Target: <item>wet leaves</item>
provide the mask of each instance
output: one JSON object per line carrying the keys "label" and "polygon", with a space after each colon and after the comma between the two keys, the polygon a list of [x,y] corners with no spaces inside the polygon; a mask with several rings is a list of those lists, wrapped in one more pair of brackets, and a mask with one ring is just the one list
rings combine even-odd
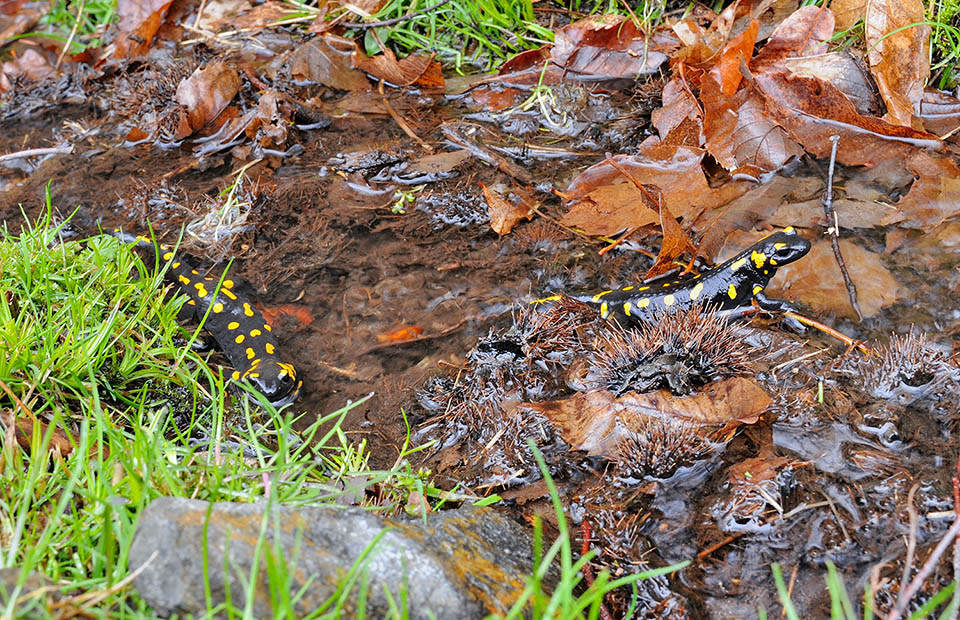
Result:
{"label": "wet leaves", "polygon": [[906,165],[917,177],[908,194],[897,203],[897,211],[887,216],[882,223],[886,224],[897,223],[902,226],[919,229],[929,232],[948,219],[960,215],[960,167],[951,159],[935,156],[922,151],[914,154],[908,159]]}
{"label": "wet leaves", "polygon": [[435,55],[426,56],[420,55],[409,55],[398,61],[392,51],[388,50],[384,53],[371,57],[363,57],[357,63],[360,70],[365,71],[374,77],[395,85],[402,86],[418,85],[428,88],[444,88],[444,81],[440,63],[434,60]]}
{"label": "wet leaves", "polygon": [[644,432],[652,420],[677,422],[697,430],[702,435],[718,440],[728,439],[736,428],[743,424],[753,424],[773,401],[756,382],[742,377],[732,377],[708,385],[699,393],[689,396],[676,396],[665,390],[643,393],[631,392],[618,397],[605,390],[578,393],[564,400],[524,404],[523,408],[538,412],[558,428],[564,440],[576,449],[584,451],[592,456],[613,457],[619,454],[621,444],[633,433]]}
{"label": "wet leaves", "polygon": [[119,32],[116,36],[114,57],[118,59],[134,58],[144,55],[150,49],[154,38],[162,25],[173,2],[172,0],[119,0],[117,6]]}
{"label": "wet leaves", "polygon": [[365,74],[353,66],[353,58],[357,48],[353,41],[332,35],[323,35],[312,39],[298,47],[292,54],[288,62],[291,77],[299,81],[307,81],[328,86],[342,90],[351,91],[369,90],[370,84]]}
{"label": "wet leaves", "polygon": [[524,220],[530,220],[533,216],[533,210],[527,202],[520,200],[515,204],[505,198],[496,190],[481,183],[482,189],[489,211],[491,229],[499,235],[504,235],[509,233],[515,225]]}

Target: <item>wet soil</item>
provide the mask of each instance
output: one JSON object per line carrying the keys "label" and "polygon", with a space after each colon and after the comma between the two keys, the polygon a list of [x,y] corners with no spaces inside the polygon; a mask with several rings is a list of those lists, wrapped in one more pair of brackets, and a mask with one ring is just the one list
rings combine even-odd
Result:
{"label": "wet soil", "polygon": [[[416,426],[415,438],[446,441],[424,458],[443,484],[477,492],[498,491],[519,517],[535,512],[551,519],[544,486],[528,460],[526,475],[502,478],[485,471],[477,454],[495,442],[482,417],[467,431],[437,428],[437,411],[424,407],[423,391],[437,376],[475,381],[501,352],[489,348],[511,330],[529,300],[554,292],[581,292],[636,282],[653,262],[648,255],[627,249],[598,256],[599,242],[572,234],[552,222],[562,210],[559,199],[543,190],[560,188],[607,149],[628,150],[649,132],[650,96],[606,97],[565,139],[541,132],[537,116],[466,117],[476,110],[438,93],[394,91],[386,97],[423,143],[406,135],[393,116],[378,110],[329,113],[323,127],[291,130],[287,141],[304,149],[289,155],[268,154],[246,171],[250,216],[229,241],[206,255],[233,260],[230,270],[248,282],[287,354],[305,377],[306,387],[294,408],[318,416],[372,393],[343,423],[352,439],[367,439],[374,467],[392,466],[406,435],[403,411]],[[950,479],[957,442],[956,374],[948,361],[960,327],[957,299],[960,257],[949,230],[937,241],[908,232],[901,251],[884,259],[905,290],[899,302],[863,323],[832,316],[817,317],[857,339],[886,343],[892,333],[924,333],[925,344],[893,344],[886,361],[869,370],[856,354],[817,332],[795,335],[761,319],[748,328],[749,353],[758,363],[751,370],[774,397],[765,417],[727,440],[724,449],[698,455],[664,471],[630,471],[570,449],[551,435],[550,466],[560,483],[571,519],[601,552],[597,567],[623,572],[702,557],[674,579],[653,580],[642,587],[640,601],[648,617],[743,617],[778,608],[769,563],[780,562],[793,584],[794,599],[805,617],[825,616],[828,598],[822,579],[828,559],[839,566],[851,591],[862,591],[875,565],[885,562],[877,604],[888,609],[896,595],[907,528],[905,499],[915,485],[920,548],[928,549],[950,523],[941,513],[952,509]],[[124,145],[123,118],[99,105],[62,103],[12,116],[0,123],[0,153],[53,144],[69,133],[74,153],[0,169],[0,217],[10,230],[41,212],[47,186],[55,205],[82,235],[118,226],[139,232],[150,226],[165,240],[177,240],[181,226],[200,215],[247,161],[247,152],[225,150],[197,157],[192,141],[164,150],[151,143]],[[537,197],[541,214],[503,237],[491,231],[482,186]],[[438,171],[411,172],[412,161],[456,150],[444,126],[503,148],[504,158],[530,178],[471,156],[442,161]],[[858,229],[848,235],[882,253],[886,240],[878,230]],[[540,400],[570,395],[557,375]],[[412,341],[389,338],[402,328],[414,328]],[[608,603],[620,612],[630,598],[624,593]],[[943,585],[950,577],[944,566],[931,582]],[[345,96],[332,90],[323,95],[332,106]],[[649,236],[640,248],[655,252],[658,239]],[[396,208],[400,190],[416,197]],[[187,242],[187,250],[202,258],[203,249]],[[565,148],[562,158],[540,147]],[[796,175],[818,176],[803,168]]]}

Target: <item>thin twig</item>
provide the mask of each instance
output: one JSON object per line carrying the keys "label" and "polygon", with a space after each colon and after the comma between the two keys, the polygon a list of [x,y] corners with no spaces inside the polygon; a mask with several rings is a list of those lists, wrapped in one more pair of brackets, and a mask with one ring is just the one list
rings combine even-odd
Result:
{"label": "thin twig", "polygon": [[859,306],[856,288],[850,276],[843,259],[839,245],[839,226],[837,217],[833,207],[833,183],[839,135],[834,135],[830,137],[832,143],[831,156],[828,171],[827,187],[822,202],[827,222],[832,232],[830,236],[832,248],[843,278],[850,302],[857,315],[859,320],[863,321],[863,316]]}
{"label": "thin twig", "polygon": [[435,10],[449,3],[452,0],[442,0],[442,1],[424,9],[399,17],[381,21],[364,23],[342,22],[337,25],[350,29],[366,29],[390,26],[398,24],[415,18]]}
{"label": "thin twig", "polygon": [[51,147],[31,149],[0,155],[0,162],[37,156],[53,154],[68,154],[73,152],[73,146],[59,146],[55,147]]}
{"label": "thin twig", "polygon": [[918,514],[914,506],[914,500],[915,494],[919,487],[919,483],[915,483],[911,488],[908,494],[907,503],[907,507],[909,518],[909,533],[906,556],[904,563],[903,571],[900,584],[900,591],[907,587],[914,558],[917,536]]}
{"label": "thin twig", "polygon": [[54,66],[54,70],[58,71],[63,59],[74,39],[84,10],[86,0],[81,0],[79,5],[75,22],[68,38],[62,49]]}
{"label": "thin twig", "polygon": [[895,608],[887,615],[886,620],[899,620],[910,601],[936,567],[940,558],[960,532],[960,519],[957,519],[947,531],[925,563],[906,589],[900,593]]}

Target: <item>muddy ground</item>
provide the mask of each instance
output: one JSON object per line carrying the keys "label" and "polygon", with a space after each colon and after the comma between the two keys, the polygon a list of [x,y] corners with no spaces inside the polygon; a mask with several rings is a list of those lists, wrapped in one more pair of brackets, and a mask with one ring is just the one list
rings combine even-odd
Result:
{"label": "muddy ground", "polygon": [[[532,299],[554,292],[583,292],[638,280],[653,261],[647,253],[621,250],[598,256],[602,242],[573,234],[553,221],[563,212],[559,198],[543,190],[564,187],[571,177],[611,149],[627,149],[647,135],[659,85],[650,83],[640,92],[605,100],[605,116],[575,137],[537,142],[536,131],[517,139],[516,124],[538,126],[536,117],[466,117],[476,111],[463,100],[425,91],[387,91],[394,115],[372,94],[334,110],[346,97],[329,89],[322,95],[330,106],[291,130],[287,141],[303,151],[269,152],[246,172],[250,219],[217,251],[250,286],[307,385],[294,408],[320,416],[371,393],[375,395],[348,415],[343,426],[353,440],[367,439],[374,467],[391,467],[407,434],[401,410],[413,421],[417,440],[442,439],[484,449],[479,440],[436,428],[437,410],[426,409],[419,394],[434,376],[474,378],[487,362],[474,350],[479,342],[496,343]],[[631,471],[565,448],[552,436],[554,472],[561,484],[571,519],[607,555],[596,566],[619,572],[705,556],[678,577],[645,585],[640,598],[647,617],[737,617],[753,615],[758,604],[777,610],[769,564],[780,561],[793,584],[794,600],[809,618],[826,614],[825,560],[836,562],[853,592],[862,592],[874,566],[884,564],[877,602],[889,608],[899,585],[907,523],[905,499],[913,484],[921,514],[920,543],[927,550],[950,522],[939,514],[952,509],[950,479],[956,452],[956,377],[949,360],[960,322],[955,232],[947,231],[938,246],[924,246],[922,236],[909,234],[902,256],[885,259],[904,293],[875,317],[863,322],[827,314],[816,317],[858,339],[885,344],[893,333],[924,333],[927,345],[902,344],[866,373],[854,351],[813,330],[799,336],[764,318],[755,321],[742,338],[773,403],[762,419],[725,439],[725,448],[657,472]],[[173,147],[125,144],[124,118],[92,96],[84,101],[9,108],[0,126],[0,154],[52,144],[69,134],[74,153],[10,166],[0,171],[0,217],[11,231],[40,213],[48,185],[55,205],[82,235],[118,226],[141,233],[150,224],[165,241],[177,241],[182,226],[204,211],[250,154],[227,149],[199,156],[192,140]],[[442,156],[437,169],[415,172],[410,163],[432,155],[464,152],[451,144],[445,127],[501,145],[533,181],[526,189],[540,201],[539,214],[502,237],[491,230],[481,184],[507,195],[521,185],[516,176],[471,156]],[[519,518],[551,513],[537,474],[495,477],[464,452],[430,450],[424,459],[441,486],[479,493],[498,491]],[[823,186],[798,183],[797,195],[780,194],[785,205],[819,198]],[[857,240],[879,252],[887,242],[881,231],[857,229]],[[783,178],[819,180],[822,170],[805,162]],[[945,566],[932,579],[928,596],[950,579]],[[624,594],[609,604],[622,613],[630,597]],[[398,115],[422,141],[414,140],[397,124]],[[894,376],[895,390],[871,389]],[[416,195],[397,208],[398,190]],[[554,387],[541,400],[561,397],[564,388]],[[770,516],[801,509],[775,525]],[[658,243],[654,235],[641,248],[655,253]],[[201,249],[187,241],[186,249],[202,260]],[[406,327],[413,338],[401,341],[395,334]],[[566,149],[560,156],[532,145]],[[931,389],[906,391],[911,382]]]}

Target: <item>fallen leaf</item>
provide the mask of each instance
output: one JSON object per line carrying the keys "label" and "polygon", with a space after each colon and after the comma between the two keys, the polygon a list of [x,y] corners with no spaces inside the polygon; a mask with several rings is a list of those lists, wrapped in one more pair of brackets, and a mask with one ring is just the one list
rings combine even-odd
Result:
{"label": "fallen leaf", "polygon": [[383,334],[377,334],[377,341],[382,344],[403,342],[413,340],[421,336],[423,330],[420,326],[409,325],[404,326]]}
{"label": "fallen leaf", "polygon": [[669,142],[673,144],[699,147],[703,146],[702,136],[698,135],[695,143],[675,139],[669,140],[667,136],[687,120],[694,121],[698,130],[698,134],[702,134],[702,111],[696,98],[680,77],[676,76],[664,86],[662,93],[662,105],[651,113],[651,122],[657,130],[663,142]]}
{"label": "fallen leaf", "polygon": [[398,86],[408,86],[414,84],[428,88],[444,88],[444,82],[440,63],[434,60],[435,54],[429,56],[417,55],[409,55],[398,61],[392,51],[388,49],[383,53],[372,57],[358,56],[357,66],[360,70],[365,71],[374,77]]}
{"label": "fallen leaf", "polygon": [[313,322],[314,318],[307,308],[303,306],[290,304],[281,304],[279,305],[259,307],[267,323],[273,325],[277,325],[282,316],[288,316],[295,319],[301,327],[309,325]]}
{"label": "fallen leaf", "polygon": [[322,35],[309,40],[293,51],[288,62],[291,77],[296,80],[314,82],[342,90],[351,91],[369,90],[370,86],[369,81],[364,73],[354,68],[351,60],[356,50],[356,45],[353,41],[332,35]]}
{"label": "fallen leaf", "polygon": [[692,255],[696,252],[696,248],[682,229],[674,216],[666,205],[661,203],[659,207],[659,216],[663,237],[661,247],[654,263],[650,268],[645,276],[647,280],[655,278],[671,270],[675,260],[688,252]]}
{"label": "fallen leaf", "polygon": [[919,0],[868,0],[865,12],[865,40],[870,67],[876,81],[880,94],[887,106],[887,113],[883,118],[894,124],[921,129],[923,124],[915,117],[927,81],[930,75],[929,52],[930,27],[925,24],[924,4]]}
{"label": "fallen leaf", "polygon": [[49,13],[51,6],[48,2],[25,2],[19,0],[4,2],[0,2],[0,47],[16,40],[15,37],[28,31],[44,16]]}
{"label": "fallen leaf", "polygon": [[503,197],[493,189],[481,184],[482,190],[488,207],[491,229],[499,235],[508,234],[516,224],[525,219],[530,220],[533,216],[533,212],[529,205],[525,203],[514,205]]}
{"label": "fallen leaf", "polygon": [[2,66],[2,74],[11,77],[22,77],[31,82],[38,82],[54,73],[53,68],[44,56],[34,49],[27,49],[15,60],[4,62]]}
{"label": "fallen leaf", "polygon": [[956,136],[958,128],[960,128],[960,99],[948,93],[928,88],[924,92],[920,105],[919,116],[923,123],[926,130],[936,135],[941,136],[952,133]]}
{"label": "fallen leaf", "polygon": [[785,59],[824,53],[826,42],[833,33],[833,17],[829,10],[811,6],[802,8],[785,20],[750,64],[757,85],[765,96],[765,112],[778,124],[787,130],[809,152],[818,157],[829,156],[832,145],[830,136],[839,135],[837,161],[849,165],[874,165],[881,161],[907,156],[919,147],[942,148],[942,143],[933,135],[907,127],[888,123],[880,119],[859,114],[848,98],[837,88],[828,82],[815,77],[804,77],[791,74],[785,64]]}
{"label": "fallen leaf", "polygon": [[651,421],[680,422],[695,429],[702,435],[721,440],[729,439],[734,429],[743,424],[754,424],[772,402],[771,398],[755,381],[741,377],[733,377],[706,385],[699,393],[690,396],[678,397],[665,390],[639,394],[631,392],[618,397],[605,390],[579,392],[564,400],[535,403],[525,403],[520,407],[540,413],[559,429],[562,437],[572,448],[584,451],[591,456],[614,457],[620,453],[620,446],[632,432],[644,431]]}
{"label": "fallen leaf", "polygon": [[916,179],[909,191],[895,206],[897,210],[884,219],[883,224],[897,223],[901,226],[920,229],[928,232],[950,218],[960,213],[960,168],[953,160],[935,156],[923,151],[917,151],[907,161],[905,166],[915,174]]}
{"label": "fallen leaf", "polygon": [[[611,158],[641,183],[657,188],[662,201],[674,216],[689,221],[694,220],[701,211],[723,205],[745,192],[750,185],[743,183],[727,183],[715,188],[710,187],[700,164],[706,151],[692,147],[660,144],[654,136],[643,143],[636,155],[617,155]],[[658,212],[645,205],[645,196],[612,165],[606,161],[601,161],[578,175],[564,193],[570,200],[567,213],[562,218],[563,225],[580,228],[590,235],[612,235],[623,230],[660,222]]]}
{"label": "fallen leaf", "polygon": [[875,116],[881,112],[881,107],[873,86],[868,70],[861,60],[847,50],[813,56],[788,58],[782,62],[792,75],[820,79],[832,84],[850,100],[860,114]]}
{"label": "fallen leaf", "polygon": [[115,41],[116,46],[114,56],[119,59],[140,57],[150,49],[154,38],[163,23],[173,0],[118,0],[117,6],[118,24],[118,31]]}
{"label": "fallen leaf", "polygon": [[[830,241],[822,240],[815,243],[806,257],[779,269],[766,292],[772,296],[800,301],[818,313],[828,313],[857,321],[857,316],[850,303],[841,272],[836,262]],[[895,303],[902,297],[902,287],[886,267],[881,255],[871,252],[848,240],[840,239],[840,248],[849,274],[857,290],[858,302],[864,318],[874,317],[882,309]]]}
{"label": "fallen leaf", "polygon": [[831,0],[830,7],[835,16],[836,21],[835,30],[839,32],[848,30],[864,17],[867,3],[867,0]]}
{"label": "fallen leaf", "polygon": [[[199,130],[216,118],[227,106],[239,90],[241,84],[238,72],[224,62],[217,60],[209,63],[204,67],[196,69],[193,74],[179,83],[174,99],[186,109],[187,118],[191,133]],[[178,139],[185,137],[185,135],[177,135]]]}

